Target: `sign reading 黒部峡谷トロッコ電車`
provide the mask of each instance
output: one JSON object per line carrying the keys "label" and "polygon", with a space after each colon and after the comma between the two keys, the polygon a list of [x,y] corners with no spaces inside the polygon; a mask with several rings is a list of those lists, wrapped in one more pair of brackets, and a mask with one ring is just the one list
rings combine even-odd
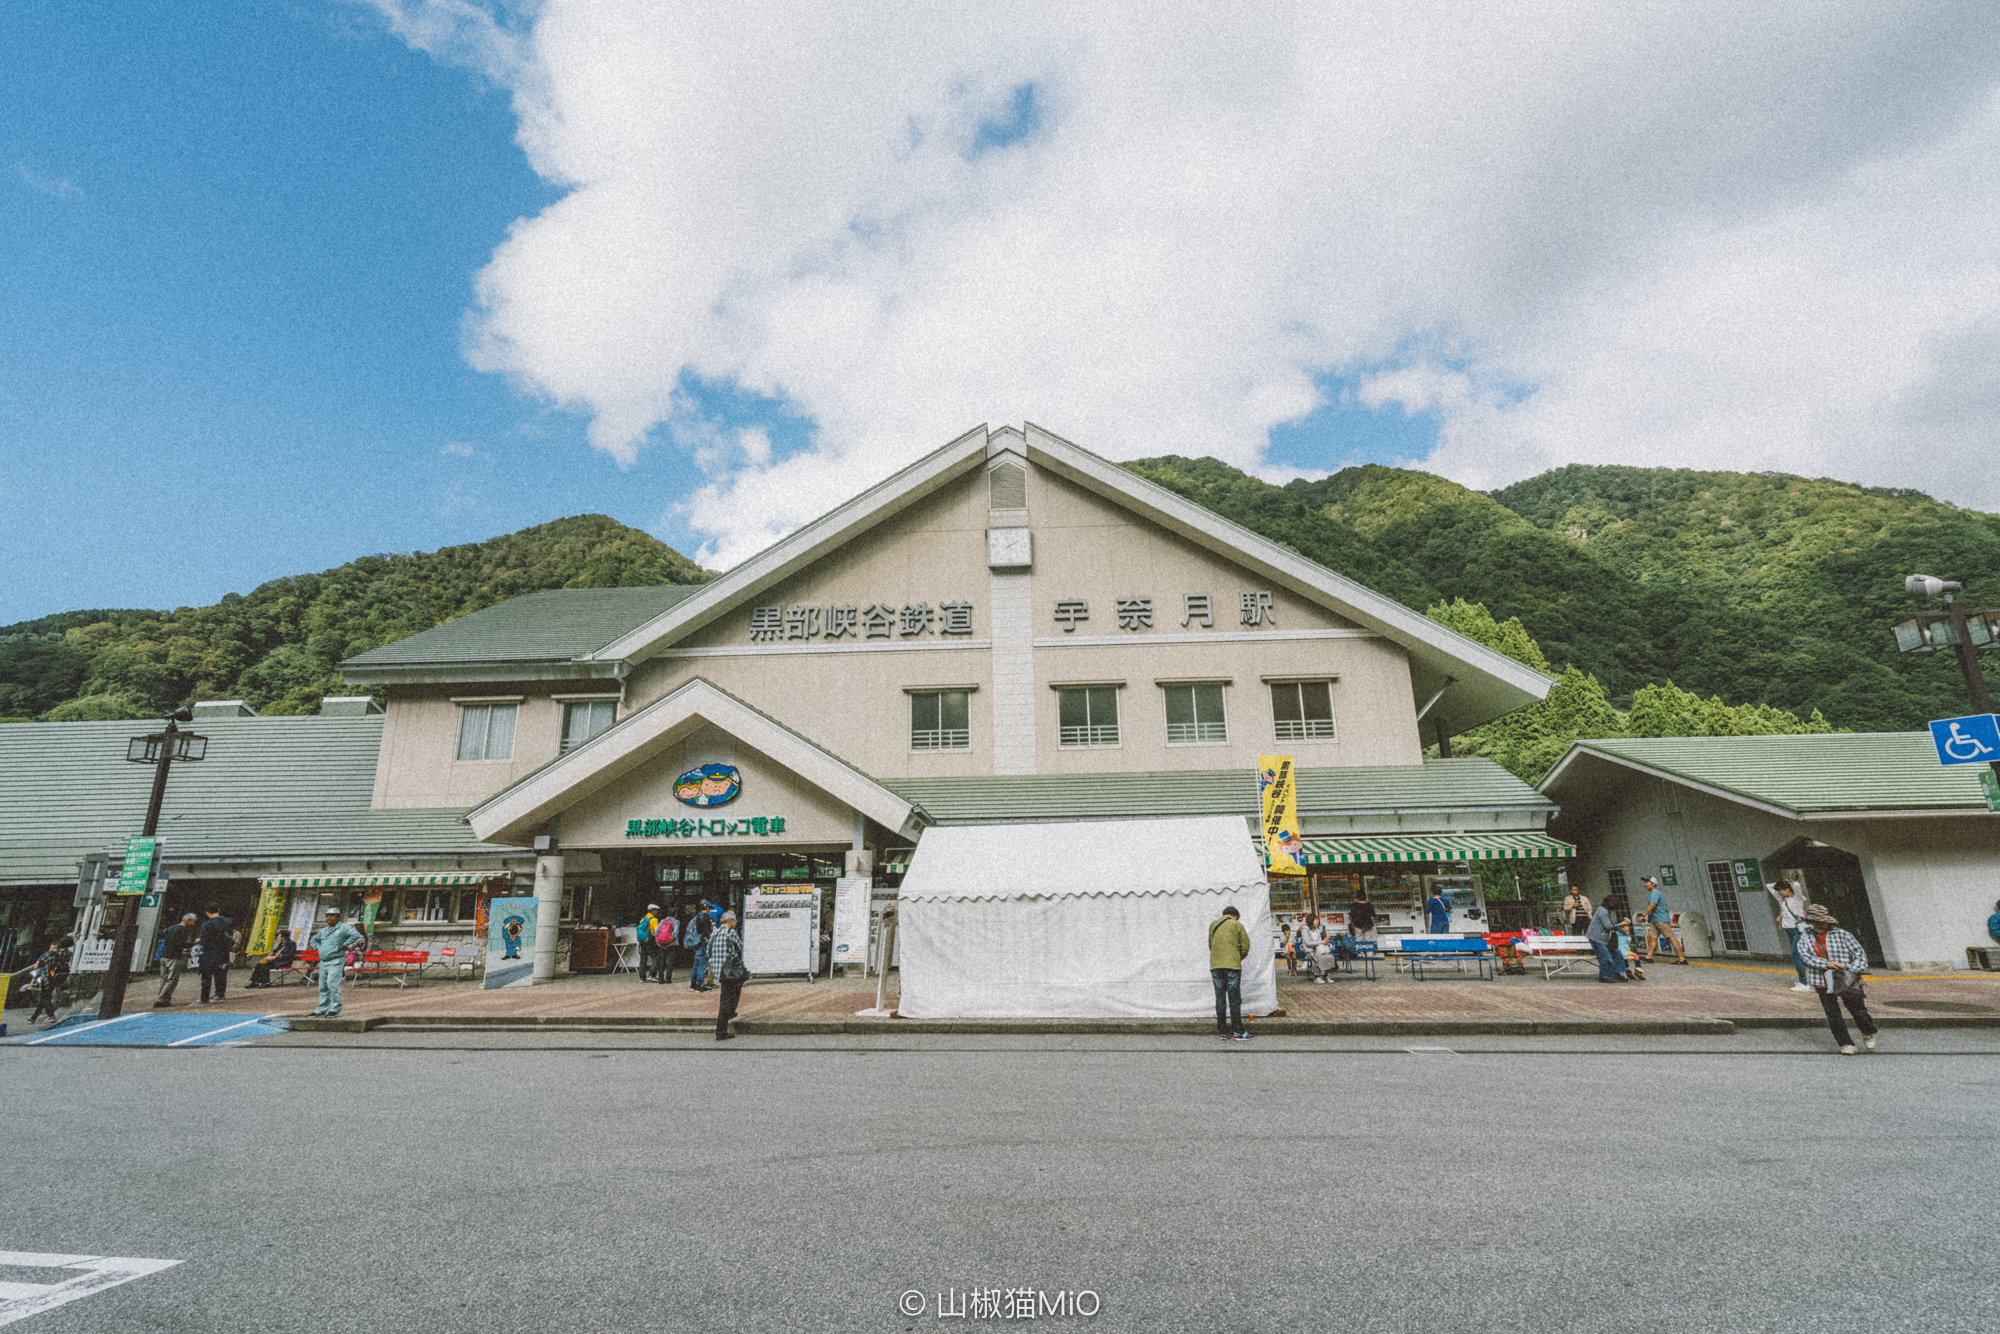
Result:
{"label": "sign reading \u9ed2\u90e8\u5ce1\u8c37\u30c8\u30ed\u30c3\u30b3\u96fb\u8eca", "polygon": [[628,820],[625,833],[628,838],[656,837],[679,838],[762,837],[786,836],[786,816],[756,816],[736,819],[690,819],[682,817],[641,818]]}

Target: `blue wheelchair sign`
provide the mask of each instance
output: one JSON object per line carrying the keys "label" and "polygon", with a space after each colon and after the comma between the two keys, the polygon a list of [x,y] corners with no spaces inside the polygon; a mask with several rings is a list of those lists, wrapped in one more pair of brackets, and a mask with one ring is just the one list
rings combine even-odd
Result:
{"label": "blue wheelchair sign", "polygon": [[1945,720],[1931,721],[1929,725],[1940,763],[1947,766],[1989,763],[2000,759],[2000,717],[1993,714],[1981,714]]}

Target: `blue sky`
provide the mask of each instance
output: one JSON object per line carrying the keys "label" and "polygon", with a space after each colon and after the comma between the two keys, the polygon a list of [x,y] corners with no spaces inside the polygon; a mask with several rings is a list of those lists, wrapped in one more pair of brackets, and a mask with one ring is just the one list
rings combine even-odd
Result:
{"label": "blue sky", "polygon": [[[586,422],[465,363],[460,333],[477,274],[513,223],[560,197],[527,166],[505,89],[404,46],[372,12],[335,5],[213,0],[200,6],[51,4],[15,8],[0,56],[0,499],[9,521],[0,527],[0,624],[82,607],[200,605],[280,575],[324,568],[364,554],[469,542],[568,514],[601,511],[692,550],[698,539],[662,516],[703,478],[679,450],[649,448],[629,470],[584,443]],[[1409,451],[1398,419],[1330,411],[1282,434],[1278,457],[1309,467]],[[768,425],[782,454],[809,441],[813,424],[762,396],[687,375],[680,382],[719,426]],[[1040,116],[1030,90],[985,124],[977,149],[1002,148],[1033,132]],[[937,421],[938,443],[968,423]]]}

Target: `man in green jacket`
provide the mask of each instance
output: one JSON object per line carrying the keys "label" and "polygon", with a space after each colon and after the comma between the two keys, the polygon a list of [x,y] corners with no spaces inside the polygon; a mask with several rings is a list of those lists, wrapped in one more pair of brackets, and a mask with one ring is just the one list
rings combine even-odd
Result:
{"label": "man in green jacket", "polygon": [[1228,906],[1208,929],[1211,974],[1214,990],[1219,1037],[1225,1040],[1249,1040],[1251,1036],[1242,1019],[1241,985],[1242,965],[1251,948],[1250,936],[1240,921],[1240,914],[1234,906]]}

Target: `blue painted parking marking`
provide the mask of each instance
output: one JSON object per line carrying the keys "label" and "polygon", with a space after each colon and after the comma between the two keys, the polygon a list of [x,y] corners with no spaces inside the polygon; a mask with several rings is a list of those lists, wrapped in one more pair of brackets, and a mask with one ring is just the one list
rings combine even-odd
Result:
{"label": "blue painted parking marking", "polygon": [[278,1015],[209,1014],[197,1015],[140,1012],[105,1021],[76,1016],[55,1027],[0,1040],[6,1045],[189,1047],[215,1045],[286,1032],[290,1021]]}

